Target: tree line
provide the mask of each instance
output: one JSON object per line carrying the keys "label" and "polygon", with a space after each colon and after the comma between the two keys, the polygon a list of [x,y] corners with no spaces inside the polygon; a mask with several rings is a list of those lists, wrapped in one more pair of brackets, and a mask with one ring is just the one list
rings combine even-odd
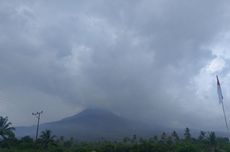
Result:
{"label": "tree line", "polygon": [[52,134],[51,130],[46,130],[42,131],[38,139],[36,140],[29,136],[27,136],[17,139],[14,132],[15,128],[12,127],[12,123],[8,121],[8,117],[0,117],[0,151],[3,152],[230,152],[230,145],[228,137],[216,137],[215,132],[207,132],[201,131],[199,136],[196,138],[192,137],[189,128],[185,128],[183,136],[179,136],[175,130],[170,133],[164,132],[160,135],[147,138],[142,138],[135,135],[131,137],[126,137],[121,140],[101,140],[88,142],[76,141],[74,138],[66,139],[62,136],[58,137]]}

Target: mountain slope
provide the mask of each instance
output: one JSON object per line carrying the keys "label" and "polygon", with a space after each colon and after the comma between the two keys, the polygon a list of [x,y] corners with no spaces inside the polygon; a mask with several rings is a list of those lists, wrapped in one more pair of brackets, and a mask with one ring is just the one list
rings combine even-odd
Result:
{"label": "mountain slope", "polygon": [[[105,110],[99,109],[86,109],[78,114],[58,121],[42,124],[40,126],[40,130],[50,129],[55,135],[60,136],[70,137],[74,137],[78,139],[89,140],[100,139],[101,137],[106,138],[117,138],[126,136],[130,136],[136,134],[145,135],[153,131],[153,130],[146,126],[140,123],[134,122],[116,115],[111,112]],[[16,136],[21,137],[27,135],[34,136],[35,132],[36,126],[29,127],[16,127]]]}

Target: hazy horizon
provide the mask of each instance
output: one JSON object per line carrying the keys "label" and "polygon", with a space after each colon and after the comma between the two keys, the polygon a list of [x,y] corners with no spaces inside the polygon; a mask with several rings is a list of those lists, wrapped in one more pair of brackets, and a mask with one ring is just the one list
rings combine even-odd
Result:
{"label": "hazy horizon", "polygon": [[36,120],[31,113],[43,110],[41,122],[49,122],[70,116],[88,108],[97,108],[106,109],[124,117],[134,120],[156,123],[160,125],[175,128],[183,128],[188,127],[193,128],[226,130],[221,106],[218,102],[216,87],[216,75],[218,75],[222,86],[225,107],[229,125],[230,115],[230,74],[229,70],[230,56],[229,46],[230,38],[230,2],[226,0],[221,1],[207,0],[200,1],[168,0],[98,0],[94,1],[84,0],[44,0],[36,1],[24,0],[20,1],[16,0],[1,0],[0,6],[0,115],[7,116],[14,126],[30,125],[36,124]]}

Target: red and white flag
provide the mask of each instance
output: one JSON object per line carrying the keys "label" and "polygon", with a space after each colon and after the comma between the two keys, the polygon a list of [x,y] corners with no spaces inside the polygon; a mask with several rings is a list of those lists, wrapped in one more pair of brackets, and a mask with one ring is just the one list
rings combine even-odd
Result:
{"label": "red and white flag", "polygon": [[220,105],[222,102],[223,104],[223,97],[221,88],[220,83],[218,77],[219,76],[216,76],[217,80],[217,92],[219,100]]}

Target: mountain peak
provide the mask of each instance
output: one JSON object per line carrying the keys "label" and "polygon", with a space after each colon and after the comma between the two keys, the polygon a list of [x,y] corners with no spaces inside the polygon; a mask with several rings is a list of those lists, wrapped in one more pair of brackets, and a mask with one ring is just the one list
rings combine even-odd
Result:
{"label": "mountain peak", "polygon": [[107,114],[112,115],[116,115],[110,111],[104,109],[94,108],[89,108],[87,109],[86,109],[77,114],[77,115],[81,115],[85,114],[90,115],[97,115],[100,114],[98,115],[104,114],[109,115]]}
{"label": "mountain peak", "polygon": [[105,120],[114,119],[112,120],[119,119],[124,119],[111,112],[107,110],[103,109],[93,108],[88,108],[90,109],[86,109],[75,115],[61,120],[63,123],[63,121],[67,122],[68,121],[81,120],[85,121],[84,120],[92,119],[97,120],[101,120],[101,119]]}

